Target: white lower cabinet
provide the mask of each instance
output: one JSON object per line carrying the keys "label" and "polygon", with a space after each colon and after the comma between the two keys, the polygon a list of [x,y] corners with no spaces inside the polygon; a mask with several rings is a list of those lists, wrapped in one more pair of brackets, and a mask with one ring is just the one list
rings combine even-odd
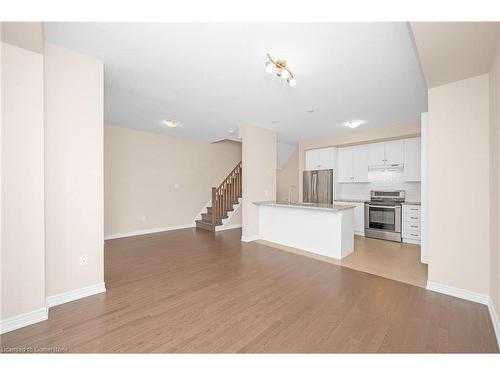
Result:
{"label": "white lower cabinet", "polygon": [[346,205],[352,205],[356,206],[354,210],[354,232],[356,235],[360,235],[364,236],[364,226],[365,228],[364,220],[364,212],[365,214],[364,206],[364,202],[357,202],[341,201],[337,201],[337,200],[333,203],[337,204]]}
{"label": "white lower cabinet", "polygon": [[403,242],[416,244],[420,244],[421,240],[421,217],[420,212],[421,210],[419,205],[403,204],[402,207],[402,234]]}

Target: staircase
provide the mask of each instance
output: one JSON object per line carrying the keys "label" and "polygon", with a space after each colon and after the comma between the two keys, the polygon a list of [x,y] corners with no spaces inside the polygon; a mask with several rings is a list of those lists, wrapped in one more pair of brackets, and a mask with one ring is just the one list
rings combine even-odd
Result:
{"label": "staircase", "polygon": [[207,212],[202,214],[202,220],[196,220],[196,227],[202,229],[214,232],[216,227],[222,224],[222,219],[228,218],[228,212],[233,211],[235,205],[239,203],[238,199],[242,197],[242,163],[240,162],[228,175],[218,187],[212,187],[212,197],[211,206],[207,208]]}

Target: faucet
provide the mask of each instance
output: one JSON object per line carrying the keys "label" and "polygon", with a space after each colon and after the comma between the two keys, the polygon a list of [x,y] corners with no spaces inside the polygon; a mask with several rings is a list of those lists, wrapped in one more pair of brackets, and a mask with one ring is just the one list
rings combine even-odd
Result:
{"label": "faucet", "polygon": [[295,189],[296,191],[297,187],[296,186],[292,184],[293,185],[290,185],[288,192],[288,202],[289,204],[293,203],[291,201],[291,193],[292,189]]}

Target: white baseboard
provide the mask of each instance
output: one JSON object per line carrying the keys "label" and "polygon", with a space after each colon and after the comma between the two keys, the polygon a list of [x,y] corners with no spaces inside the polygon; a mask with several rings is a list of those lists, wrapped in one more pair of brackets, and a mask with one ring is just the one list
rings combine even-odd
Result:
{"label": "white baseboard", "polygon": [[474,292],[467,290],[446,285],[430,281],[427,281],[426,289],[448,295],[463,299],[482,304],[487,305],[489,304],[489,296],[487,295]]}
{"label": "white baseboard", "polygon": [[129,237],[156,233],[174,230],[190,228],[196,227],[194,223],[189,223],[191,224],[186,224],[182,225],[166,227],[147,229],[128,232],[110,234],[104,235],[104,239],[107,240]]}
{"label": "white baseboard", "polygon": [[217,226],[215,229],[216,232],[232,229],[242,228],[242,225],[240,224],[231,224],[233,225]]}
{"label": "white baseboard", "polygon": [[101,283],[78,289],[50,296],[47,297],[47,307],[52,307],[83,298],[93,295],[105,292],[106,290],[104,281],[103,283]]}
{"label": "white baseboard", "polygon": [[35,310],[28,313],[22,314],[9,318],[0,321],[0,334],[2,334],[33,324],[43,321],[48,319],[48,311],[47,307]]}
{"label": "white baseboard", "polygon": [[495,309],[492,299],[490,298],[489,300],[488,307],[492,323],[495,333],[497,341],[497,344],[500,350],[500,323],[498,319],[498,316]]}
{"label": "white baseboard", "polygon": [[249,242],[254,241],[260,239],[260,236],[259,235],[255,235],[253,236],[242,236],[241,239],[242,242]]}

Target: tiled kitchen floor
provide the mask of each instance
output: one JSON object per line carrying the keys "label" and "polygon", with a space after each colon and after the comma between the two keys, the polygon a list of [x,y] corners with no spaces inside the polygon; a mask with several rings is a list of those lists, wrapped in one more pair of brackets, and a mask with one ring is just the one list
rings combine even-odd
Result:
{"label": "tiled kitchen floor", "polygon": [[363,237],[364,236],[355,236],[354,252],[340,261],[330,258],[281,245],[259,240],[258,242],[284,250],[318,259],[349,268],[394,280],[413,285],[425,288],[427,280],[427,265],[420,263],[420,246],[411,244],[394,242]]}

